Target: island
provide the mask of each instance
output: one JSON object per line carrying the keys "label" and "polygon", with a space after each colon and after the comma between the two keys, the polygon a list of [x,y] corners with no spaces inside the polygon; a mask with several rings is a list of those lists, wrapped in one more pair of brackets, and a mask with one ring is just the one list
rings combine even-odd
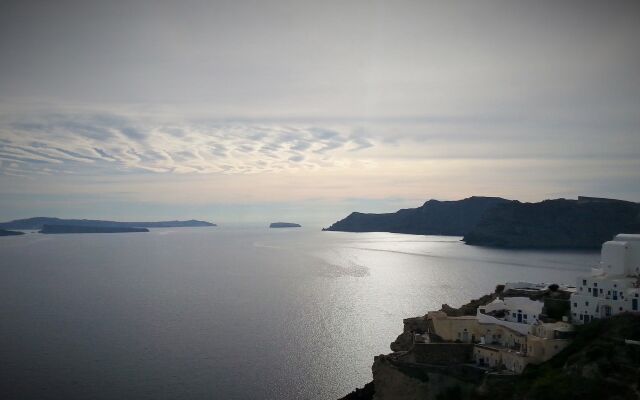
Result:
{"label": "island", "polygon": [[462,238],[466,244],[506,248],[573,249],[597,249],[604,242],[609,240],[618,232],[640,233],[640,204],[628,201],[581,196],[577,200],[563,199],[546,200],[538,203],[524,203],[513,201],[499,205],[487,211],[473,229]]}
{"label": "island", "polygon": [[474,228],[485,212],[500,204],[508,203],[509,200],[497,197],[486,197],[475,196],[455,201],[442,201],[431,199],[418,208],[402,209],[394,213],[378,214],[369,214],[356,212],[322,230],[329,231],[362,232],[384,232],[429,235],[463,236]]}
{"label": "island", "polygon": [[48,217],[32,217],[34,218],[21,219],[0,223],[0,229],[11,229],[34,230],[42,229],[44,225],[59,225],[99,227],[125,227],[148,228],[163,228],[186,227],[211,227],[217,225],[206,221],[192,220],[181,221],[177,220],[173,221],[141,222],[123,222],[104,220],[72,219],[64,219]]}
{"label": "island", "polygon": [[280,222],[273,222],[275,223],[271,223],[269,227],[272,228],[299,228],[302,226],[301,225],[296,223]]}
{"label": "island", "polygon": [[479,197],[476,196],[456,201],[429,200],[420,207],[400,210],[394,213],[376,214],[353,213],[323,230],[330,231],[363,232],[384,232],[427,235],[462,236],[465,243],[471,245],[505,248],[556,249],[596,249],[605,241],[609,240],[618,232],[640,233],[640,204],[629,201],[582,196],[577,199],[555,199],[532,203],[527,203],[495,197]]}
{"label": "island", "polygon": [[0,229],[0,236],[14,236],[23,235],[24,233],[25,232],[12,231],[8,230]]}
{"label": "island", "polygon": [[103,226],[84,226],[62,225],[44,225],[38,233],[47,234],[69,234],[92,233],[126,233],[149,232],[147,228]]}

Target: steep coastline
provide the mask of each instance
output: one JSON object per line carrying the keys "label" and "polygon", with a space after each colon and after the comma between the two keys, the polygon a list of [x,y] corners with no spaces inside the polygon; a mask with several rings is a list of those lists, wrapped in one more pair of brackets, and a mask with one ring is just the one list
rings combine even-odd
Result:
{"label": "steep coastline", "polygon": [[394,213],[382,214],[367,214],[355,212],[343,219],[323,230],[332,231],[361,232],[387,232],[412,234],[435,235],[463,236],[475,226],[486,211],[500,204],[506,203],[510,200],[495,197],[473,197],[455,201],[447,201],[429,200],[420,207],[400,210]]}
{"label": "steep coastline", "polygon": [[525,203],[492,197],[472,197],[457,201],[445,201],[429,200],[422,207],[401,210],[387,214],[366,214],[355,212],[325,229],[330,231],[365,232],[385,232],[411,234],[463,236],[464,243],[471,245],[506,248],[557,249],[595,249],[619,232],[640,233],[640,204],[627,201],[588,197],[580,197],[576,200],[558,199],[532,203]]}
{"label": "steep coastline", "polygon": [[561,248],[596,249],[619,232],[636,233],[640,232],[640,204],[626,201],[581,197],[577,200],[556,199],[535,203],[523,203],[514,201],[496,206],[485,214],[474,229],[463,237],[466,244],[510,248]]}

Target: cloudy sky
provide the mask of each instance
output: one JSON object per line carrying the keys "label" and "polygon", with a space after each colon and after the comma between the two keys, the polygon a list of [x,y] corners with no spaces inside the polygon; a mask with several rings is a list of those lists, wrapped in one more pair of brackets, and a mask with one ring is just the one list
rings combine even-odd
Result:
{"label": "cloudy sky", "polygon": [[0,220],[38,215],[124,219],[200,218],[225,223],[245,222],[260,223],[280,219],[326,225],[352,211],[378,212],[419,205],[429,198],[458,199],[474,195],[492,195],[528,201],[585,194],[640,201],[640,8],[635,1],[470,1],[466,2],[418,1],[55,1],[5,0],[0,3]]}

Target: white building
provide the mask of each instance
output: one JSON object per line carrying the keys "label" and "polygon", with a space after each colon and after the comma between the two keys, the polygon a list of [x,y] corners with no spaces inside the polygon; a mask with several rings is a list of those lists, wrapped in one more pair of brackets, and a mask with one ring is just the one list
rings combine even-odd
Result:
{"label": "white building", "polygon": [[577,281],[577,291],[571,295],[571,314],[573,323],[582,324],[595,319],[608,317],[623,312],[640,312],[640,235],[620,234],[611,241],[605,242],[602,247],[600,266],[592,268],[591,275],[579,277]]}
{"label": "white building", "polygon": [[527,297],[505,297],[504,300],[497,299],[487,305],[478,307],[476,316],[479,322],[485,324],[495,324],[504,326],[526,335],[530,332],[531,325],[539,322],[539,317],[542,312],[544,303],[540,301],[532,300]]}

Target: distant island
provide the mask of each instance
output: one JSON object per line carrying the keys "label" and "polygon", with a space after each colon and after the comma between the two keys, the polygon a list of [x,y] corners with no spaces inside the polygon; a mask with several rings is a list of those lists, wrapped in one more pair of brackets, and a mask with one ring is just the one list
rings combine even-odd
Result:
{"label": "distant island", "polygon": [[472,230],[486,211],[500,204],[508,204],[509,200],[497,197],[474,197],[456,201],[447,201],[429,200],[420,207],[416,208],[402,209],[394,213],[378,214],[368,214],[355,212],[323,230],[330,231],[363,232],[384,232],[431,235],[463,236]]}
{"label": "distant island", "polygon": [[296,223],[280,222],[275,222],[270,224],[270,228],[297,228],[301,227],[301,225]]}
{"label": "distant island", "polygon": [[46,217],[33,217],[35,218],[21,219],[0,223],[0,229],[8,229],[37,230],[42,229],[44,225],[71,226],[79,227],[83,226],[94,227],[120,227],[149,228],[193,227],[206,227],[215,226],[217,225],[209,222],[196,220],[178,221],[142,222],[122,222],[103,220],[71,219],[65,219]]}
{"label": "distant island", "polygon": [[92,226],[55,225],[44,225],[38,233],[47,234],[67,234],[90,233],[121,233],[144,232],[150,232],[147,228],[126,227]]}
{"label": "distant island", "polygon": [[0,236],[13,236],[22,235],[25,233],[23,232],[12,231],[8,230],[0,229]]}
{"label": "distant island", "polygon": [[323,230],[355,232],[384,232],[431,235],[463,236],[465,244],[509,248],[556,248],[595,249],[619,232],[640,233],[640,204],[627,201],[580,196],[577,200],[557,199],[533,203],[526,203],[494,197],[472,197],[457,201],[445,201],[429,200],[420,207],[387,214],[366,214],[354,212],[344,219]]}

